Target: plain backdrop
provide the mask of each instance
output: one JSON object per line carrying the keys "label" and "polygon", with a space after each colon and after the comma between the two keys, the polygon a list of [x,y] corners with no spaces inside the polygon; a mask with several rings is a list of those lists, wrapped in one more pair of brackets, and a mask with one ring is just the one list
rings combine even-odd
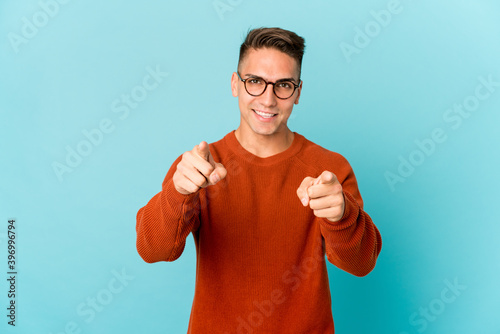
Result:
{"label": "plain backdrop", "polygon": [[[186,333],[194,290],[196,260],[193,239],[190,235],[182,257],[173,263],[146,264],[135,249],[135,213],[160,191],[162,181],[175,158],[201,141],[214,142],[239,126],[238,100],[231,95],[230,78],[237,65],[239,47],[249,28],[273,25],[294,31],[306,39],[306,51],[302,67],[303,91],[289,121],[290,128],[322,146],[346,156],[355,171],[366,209],[383,235],[383,248],[376,267],[367,277],[357,278],[328,264],[336,334],[500,333],[498,279],[500,266],[498,210],[499,194],[500,20],[500,4],[494,0],[457,1],[395,0],[345,2],[333,1],[246,1],[242,0],[200,1],[87,1],[26,0],[0,2],[0,179],[0,333],[27,333]],[[8,326],[7,220],[16,219],[16,327]]]}

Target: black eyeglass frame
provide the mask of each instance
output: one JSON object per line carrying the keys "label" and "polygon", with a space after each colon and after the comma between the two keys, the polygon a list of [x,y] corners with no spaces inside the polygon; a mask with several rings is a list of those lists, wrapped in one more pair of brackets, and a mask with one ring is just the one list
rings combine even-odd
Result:
{"label": "black eyeglass frame", "polygon": [[[240,72],[236,72],[239,78],[244,84],[245,89],[248,94],[255,97],[260,96],[265,92],[269,84],[273,85],[273,92],[275,96],[279,99],[284,100],[288,99],[293,96],[293,95],[298,87],[300,86],[301,81],[299,78],[299,82],[300,83],[296,84],[292,81],[288,80],[279,80],[273,83],[274,82],[269,82],[264,79],[260,77],[253,77],[246,79],[242,79],[239,73]],[[264,81],[265,85],[265,87],[261,94],[256,95],[249,92],[246,85],[246,81],[249,79],[255,79],[257,78]],[[289,82],[293,84],[294,88],[294,89],[290,95],[291,96],[289,96],[285,98],[279,97],[276,93],[275,89],[275,85],[284,82]]]}

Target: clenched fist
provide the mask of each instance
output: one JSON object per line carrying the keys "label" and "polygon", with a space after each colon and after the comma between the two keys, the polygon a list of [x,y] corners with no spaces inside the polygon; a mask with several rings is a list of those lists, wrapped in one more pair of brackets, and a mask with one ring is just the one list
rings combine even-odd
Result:
{"label": "clenched fist", "polygon": [[345,202],[342,187],[334,173],[325,170],[318,178],[308,177],[304,178],[296,193],[304,206],[308,205],[313,211],[315,216],[322,218],[326,218],[334,223],[338,221],[344,216]]}
{"label": "clenched fist", "polygon": [[226,177],[227,172],[223,165],[215,162],[210,152],[208,144],[203,140],[199,145],[197,145],[190,151],[184,153],[181,160],[178,164],[175,172],[173,176],[173,182],[176,189],[179,193],[186,195],[197,192],[200,188],[204,188],[210,185],[213,185]]}

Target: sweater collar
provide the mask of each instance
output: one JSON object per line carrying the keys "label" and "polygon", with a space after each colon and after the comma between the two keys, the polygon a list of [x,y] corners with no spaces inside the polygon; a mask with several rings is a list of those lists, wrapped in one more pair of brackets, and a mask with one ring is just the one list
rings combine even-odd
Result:
{"label": "sweater collar", "polygon": [[265,158],[259,157],[248,151],[241,145],[235,135],[235,130],[233,130],[224,137],[224,141],[231,151],[238,156],[244,159],[248,162],[252,164],[259,165],[270,165],[278,163],[296,155],[301,149],[305,138],[301,135],[295,132],[294,132],[294,138],[292,144],[285,150],[277,154]]}

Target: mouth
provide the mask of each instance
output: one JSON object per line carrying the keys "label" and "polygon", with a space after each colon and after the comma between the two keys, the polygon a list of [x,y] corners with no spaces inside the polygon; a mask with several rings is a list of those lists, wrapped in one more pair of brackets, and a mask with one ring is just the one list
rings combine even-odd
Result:
{"label": "mouth", "polygon": [[271,113],[260,111],[253,109],[254,113],[255,113],[259,116],[265,119],[270,119],[276,116],[278,114]]}

